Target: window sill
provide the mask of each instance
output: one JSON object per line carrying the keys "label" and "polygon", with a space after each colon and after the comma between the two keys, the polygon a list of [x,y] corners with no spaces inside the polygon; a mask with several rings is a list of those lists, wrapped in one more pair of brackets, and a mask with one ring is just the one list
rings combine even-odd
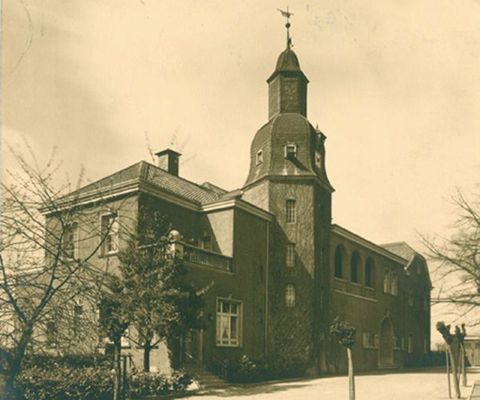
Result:
{"label": "window sill", "polygon": [[216,347],[229,348],[240,348],[243,346],[238,345],[234,345],[222,344],[218,344],[217,342]]}

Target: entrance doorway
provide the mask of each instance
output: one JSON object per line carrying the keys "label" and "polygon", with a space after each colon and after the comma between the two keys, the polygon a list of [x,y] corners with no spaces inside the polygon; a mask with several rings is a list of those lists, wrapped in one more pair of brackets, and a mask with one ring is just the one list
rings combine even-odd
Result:
{"label": "entrance doorway", "polygon": [[381,323],[380,332],[379,360],[379,366],[391,366],[394,364],[393,341],[393,327],[391,322],[389,318],[385,318]]}
{"label": "entrance doorway", "polygon": [[184,364],[192,366],[202,366],[203,362],[203,330],[192,330],[184,337],[184,351],[183,358]]}

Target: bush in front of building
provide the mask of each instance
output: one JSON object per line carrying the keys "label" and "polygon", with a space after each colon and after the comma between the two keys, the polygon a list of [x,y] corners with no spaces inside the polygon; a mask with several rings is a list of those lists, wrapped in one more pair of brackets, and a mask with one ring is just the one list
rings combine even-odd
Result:
{"label": "bush in front of building", "polygon": [[180,393],[185,392],[188,386],[192,383],[192,379],[189,375],[179,372],[174,373],[170,376],[166,376],[161,374],[155,373],[142,372],[135,372],[129,375],[128,380],[128,394],[132,399],[148,396],[159,395],[163,395],[171,393]]}
{"label": "bush in front of building", "polygon": [[225,360],[221,363],[214,366],[214,372],[221,377],[232,383],[251,383],[271,380],[286,379],[304,376],[307,366],[307,361],[299,357],[275,357],[264,359],[252,360],[246,355],[234,360]]}
{"label": "bush in front of building", "polygon": [[[65,356],[61,357],[41,356],[35,356],[29,358],[22,372],[16,380],[17,387],[23,395],[25,400],[47,400],[51,399],[74,400],[111,400],[113,396],[113,389],[114,373],[110,361],[107,357],[87,356]],[[127,380],[127,394],[132,398],[184,392],[192,381],[190,376],[178,372],[168,376],[158,374],[138,372],[128,373]]]}
{"label": "bush in front of building", "polygon": [[25,368],[17,378],[16,383],[17,387],[23,394],[25,400],[46,400],[50,399],[81,400],[110,400],[113,396],[113,374],[110,369],[102,367],[95,367],[75,368],[58,365],[54,368],[45,368],[37,366]]}

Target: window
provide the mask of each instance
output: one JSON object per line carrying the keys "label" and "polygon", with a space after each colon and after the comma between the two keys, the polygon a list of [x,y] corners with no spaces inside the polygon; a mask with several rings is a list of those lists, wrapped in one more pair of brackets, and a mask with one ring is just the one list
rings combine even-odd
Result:
{"label": "window", "polygon": [[289,223],[295,223],[296,221],[296,200],[294,199],[290,199],[286,200],[286,222]]}
{"label": "window", "polygon": [[285,147],[285,158],[290,159],[294,158],[296,157],[297,147],[295,143],[287,143]]}
{"label": "window", "polygon": [[238,347],[240,344],[240,326],[241,306],[241,302],[229,301],[230,300],[217,299],[217,315],[216,345],[221,346]]}
{"label": "window", "polygon": [[391,273],[389,272],[385,272],[384,279],[384,293],[390,293],[391,291]]}
{"label": "window", "polygon": [[57,329],[56,323],[53,321],[48,321],[46,324],[46,345],[49,347],[54,347],[56,343]]}
{"label": "window", "polygon": [[367,287],[374,288],[375,286],[375,267],[373,259],[369,257],[366,262],[365,267],[365,284]]}
{"label": "window", "polygon": [[119,231],[119,227],[118,218],[113,214],[112,214],[102,216],[102,227],[101,231],[102,233],[102,239],[104,240],[103,247],[103,254],[109,254],[115,253],[118,251]]}
{"label": "window", "polygon": [[343,247],[339,245],[339,246],[336,247],[335,254],[335,271],[334,273],[335,277],[339,278],[343,278],[343,267],[345,255],[345,251]]}
{"label": "window", "polygon": [[378,335],[371,333],[367,332],[363,332],[362,339],[362,343],[364,348],[369,349],[376,349],[378,346]]}
{"label": "window", "polygon": [[396,350],[401,350],[402,346],[402,341],[400,337],[398,336],[393,336],[393,349]]}
{"label": "window", "polygon": [[63,250],[65,255],[68,259],[72,259],[76,258],[77,254],[77,246],[78,238],[77,236],[78,232],[78,228],[76,222],[65,227],[63,238]]}
{"label": "window", "polygon": [[359,254],[355,251],[352,255],[351,260],[350,277],[352,282],[355,283],[359,283],[360,279],[359,278],[360,258]]}
{"label": "window", "polygon": [[202,237],[200,241],[200,248],[211,250],[212,248],[212,240],[210,235],[209,235],[205,232]]}
{"label": "window", "polygon": [[407,350],[409,354],[412,354],[413,352],[413,336],[411,335],[408,336],[407,345]]}
{"label": "window", "polygon": [[286,249],[286,266],[289,267],[294,267],[295,265],[295,244],[293,243],[288,243]]}
{"label": "window", "polygon": [[398,295],[399,289],[399,284],[398,275],[391,271],[386,271],[384,277],[384,292],[390,294],[394,295]]}
{"label": "window", "polygon": [[263,163],[263,150],[259,150],[256,154],[256,164],[257,166]]}
{"label": "window", "polygon": [[83,313],[83,305],[79,302],[78,302],[74,305],[73,312],[73,331],[74,337],[78,337],[80,333],[81,320]]}
{"label": "window", "polygon": [[392,274],[391,287],[391,294],[396,296],[397,294],[398,296],[398,277],[396,274]]}
{"label": "window", "polygon": [[290,284],[289,283],[286,287],[285,294],[285,298],[286,306],[289,307],[294,307],[295,305],[295,289],[294,285]]}

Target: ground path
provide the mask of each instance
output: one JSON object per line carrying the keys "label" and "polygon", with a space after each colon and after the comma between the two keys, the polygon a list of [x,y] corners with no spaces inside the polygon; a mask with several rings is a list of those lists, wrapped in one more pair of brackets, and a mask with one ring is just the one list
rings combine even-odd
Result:
{"label": "ground path", "polygon": [[[444,371],[439,369],[432,370],[409,370],[384,374],[375,374],[361,375],[356,378],[356,400],[448,400],[447,380]],[[233,399],[284,399],[299,400],[303,399],[322,400],[337,400],[348,399],[348,383],[346,377],[326,377],[313,379],[250,385],[239,385],[216,391],[212,391],[195,396],[185,397],[189,399],[205,400],[226,398]],[[470,369],[468,376],[468,387],[461,387],[462,399],[467,399],[471,391],[471,386],[475,380],[480,380],[480,369]]]}

